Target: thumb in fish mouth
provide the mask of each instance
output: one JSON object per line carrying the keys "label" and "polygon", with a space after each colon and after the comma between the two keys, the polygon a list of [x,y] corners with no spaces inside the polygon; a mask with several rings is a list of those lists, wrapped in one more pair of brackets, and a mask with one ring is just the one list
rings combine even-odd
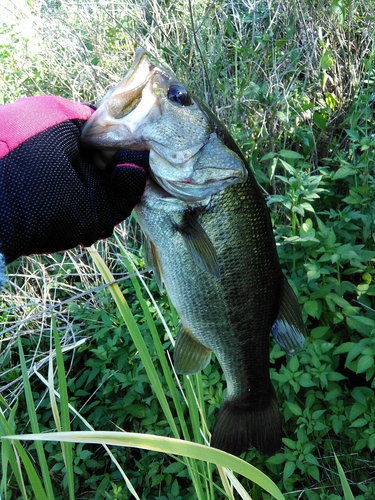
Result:
{"label": "thumb in fish mouth", "polygon": [[106,169],[107,173],[111,173],[111,172],[117,165],[128,164],[132,164],[137,166],[143,169],[147,174],[149,170],[149,150],[138,151],[126,149],[118,151],[112,156],[111,161],[107,164]]}
{"label": "thumb in fish mouth", "polygon": [[149,150],[145,150],[139,151],[127,149],[120,150],[114,149],[95,149],[90,151],[85,148],[85,152],[89,155],[91,160],[98,169],[106,171],[107,174],[111,174],[113,169],[119,164],[133,164],[137,165],[145,170],[148,175],[150,167],[149,162]]}

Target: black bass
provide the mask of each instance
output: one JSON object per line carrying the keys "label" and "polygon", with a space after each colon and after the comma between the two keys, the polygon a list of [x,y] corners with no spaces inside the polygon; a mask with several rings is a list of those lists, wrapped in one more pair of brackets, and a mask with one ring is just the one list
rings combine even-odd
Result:
{"label": "black bass", "polygon": [[90,147],[106,150],[120,149],[149,150],[150,176],[142,201],[135,209],[146,240],[144,247],[146,260],[155,272],[159,284],[163,283],[180,317],[180,327],[175,346],[174,359],[176,371],[182,374],[191,374],[205,368],[213,351],[221,365],[227,382],[227,395],[217,415],[210,445],[239,456],[252,445],[267,455],[274,454],[281,446],[281,422],[276,395],[269,376],[269,337],[271,331],[284,351],[293,355],[304,343],[304,326],[298,302],[280,267],[269,214],[263,195],[241,152],[225,128],[210,111],[188,92],[172,73],[151,60],[146,52],[138,50],[134,63],[123,81],[109,92],[85,126],[81,140]]}

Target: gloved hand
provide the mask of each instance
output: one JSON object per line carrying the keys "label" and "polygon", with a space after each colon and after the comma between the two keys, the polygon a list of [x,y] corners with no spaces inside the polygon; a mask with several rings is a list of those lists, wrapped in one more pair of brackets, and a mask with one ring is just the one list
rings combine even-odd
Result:
{"label": "gloved hand", "polygon": [[90,153],[82,149],[79,144],[80,133],[84,123],[94,111],[91,107],[54,96],[41,96],[19,99],[15,102],[0,107],[0,251],[4,255],[6,264],[20,256],[35,253],[50,253],[70,248],[79,244],[87,246],[99,239],[112,235],[114,226],[129,216],[132,209],[140,200],[145,186],[148,163],[148,152],[122,151],[116,154],[110,165],[103,171],[96,168],[90,158]]}

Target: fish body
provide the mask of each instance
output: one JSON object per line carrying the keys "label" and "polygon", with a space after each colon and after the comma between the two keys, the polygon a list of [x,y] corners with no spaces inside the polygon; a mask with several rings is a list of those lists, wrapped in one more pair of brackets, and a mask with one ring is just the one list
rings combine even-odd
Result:
{"label": "fish body", "polygon": [[[283,349],[291,355],[304,344],[303,323],[298,302],[280,267],[269,214],[264,198],[240,151],[227,131],[209,111],[185,90],[172,74],[157,64],[152,63],[145,52],[138,52],[134,65],[125,79],[109,97],[98,111],[98,120],[92,115],[83,136],[84,142],[98,148],[149,148],[151,175],[141,202],[135,208],[145,239],[145,259],[154,270],[159,284],[163,283],[180,317],[180,325],[175,347],[174,360],[176,372],[184,374],[196,373],[207,365],[213,351],[221,365],[227,382],[227,394],[217,416],[212,435],[211,445],[236,455],[242,454],[251,444],[269,456],[281,447],[281,422],[276,395],[269,376],[269,335],[271,331]],[[116,118],[113,108],[121,109]]]}

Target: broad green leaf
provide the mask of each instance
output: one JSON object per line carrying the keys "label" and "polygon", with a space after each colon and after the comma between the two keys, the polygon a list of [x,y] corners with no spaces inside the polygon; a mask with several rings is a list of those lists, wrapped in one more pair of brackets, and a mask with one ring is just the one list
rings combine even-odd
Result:
{"label": "broad green leaf", "polygon": [[364,355],[359,358],[356,372],[357,374],[366,372],[369,369],[374,365],[374,357],[369,355]]}
{"label": "broad green leaf", "polygon": [[322,114],[317,112],[314,112],[313,115],[313,121],[316,126],[323,131],[327,130],[326,129],[326,125],[327,121],[326,117]]}
{"label": "broad green leaf", "polygon": [[294,462],[287,462],[285,465],[283,474],[283,478],[284,484],[290,476],[294,473],[296,466]]}
{"label": "broad green leaf", "polygon": [[369,422],[368,421],[368,420],[364,418],[362,418],[355,420],[350,426],[350,427],[357,428],[367,426]]}
{"label": "broad green leaf", "polygon": [[270,152],[268,153],[261,158],[260,161],[264,161],[275,158],[277,155],[278,154],[274,152]]}
{"label": "broad green leaf", "polygon": [[349,415],[349,419],[351,422],[355,420],[366,411],[367,407],[367,405],[364,405],[360,403],[357,402],[351,407]]}
{"label": "broad green leaf", "polygon": [[303,373],[300,378],[299,380],[299,384],[303,387],[307,388],[308,387],[313,387],[317,385],[311,378],[311,375],[308,373]]}
{"label": "broad green leaf", "polygon": [[354,172],[353,168],[347,167],[340,167],[335,173],[333,177],[334,180],[347,178],[348,177],[353,175],[354,173]]}
{"label": "broad green leaf", "polygon": [[303,307],[305,311],[308,315],[313,317],[315,318],[319,318],[322,308],[320,304],[321,303],[316,300],[307,300],[303,305]]}
{"label": "broad green leaf", "polygon": [[287,150],[283,149],[284,150],[280,150],[279,154],[284,158],[291,159],[303,159],[303,156],[299,153],[291,150]]}
{"label": "broad green leaf", "polygon": [[291,412],[293,414],[297,416],[303,415],[302,414],[302,410],[297,404],[290,402],[287,401],[286,404],[289,409]]}
{"label": "broad green leaf", "polygon": [[279,157],[279,161],[285,169],[289,174],[295,177],[297,174],[297,173],[294,167],[289,163],[285,161],[280,158]]}

